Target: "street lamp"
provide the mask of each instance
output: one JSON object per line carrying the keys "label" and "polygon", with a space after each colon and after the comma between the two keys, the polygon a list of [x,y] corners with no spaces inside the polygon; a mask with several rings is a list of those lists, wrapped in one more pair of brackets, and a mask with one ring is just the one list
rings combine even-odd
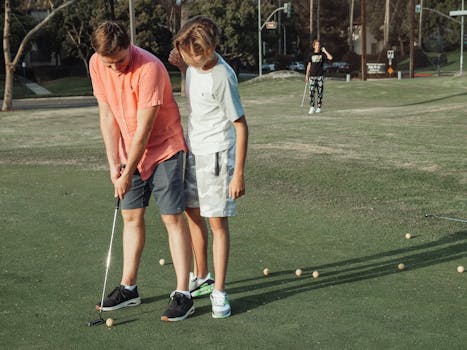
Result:
{"label": "street lamp", "polygon": [[278,8],[271,13],[263,24],[261,22],[261,0],[258,0],[258,59],[259,73],[258,71],[260,78],[262,75],[262,45],[261,32],[263,28],[272,16],[277,12],[281,10],[283,10],[286,14],[287,12],[287,17],[291,17],[291,14],[292,6],[291,2],[284,3],[283,6]]}

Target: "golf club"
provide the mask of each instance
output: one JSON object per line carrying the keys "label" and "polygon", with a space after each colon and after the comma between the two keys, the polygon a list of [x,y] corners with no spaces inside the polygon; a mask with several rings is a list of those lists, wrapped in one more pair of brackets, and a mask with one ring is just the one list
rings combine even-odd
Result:
{"label": "golf club", "polygon": [[429,217],[441,219],[453,221],[467,223],[467,221],[466,219],[462,219],[458,218],[448,217],[440,216],[432,214],[425,214],[425,217]]}
{"label": "golf club", "polygon": [[102,293],[101,301],[99,309],[99,318],[88,322],[88,326],[94,326],[106,323],[102,316],[102,310],[106,287],[111,256],[113,242],[115,230],[117,215],[120,204],[120,199],[121,198],[117,197],[115,207],[112,229],[110,241],[107,258],[106,262],[106,266],[104,282]]}
{"label": "golf club", "polygon": [[306,82],[305,85],[304,91],[301,104],[301,108],[302,106],[303,108],[305,99],[308,83],[309,82]]}

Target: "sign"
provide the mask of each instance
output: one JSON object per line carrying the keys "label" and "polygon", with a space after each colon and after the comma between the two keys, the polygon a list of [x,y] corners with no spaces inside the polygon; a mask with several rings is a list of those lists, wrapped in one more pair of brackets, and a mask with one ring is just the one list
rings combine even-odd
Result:
{"label": "sign", "polygon": [[465,10],[461,10],[459,11],[450,11],[449,14],[451,17],[460,16],[465,16],[467,15],[467,11]]}
{"label": "sign", "polygon": [[384,63],[367,63],[367,70],[368,74],[386,74],[386,64]]}
{"label": "sign", "polygon": [[394,59],[394,50],[387,50],[387,57],[389,60]]}
{"label": "sign", "polygon": [[275,21],[269,21],[267,22],[266,23],[266,29],[272,30],[277,28],[277,22]]}
{"label": "sign", "polygon": [[415,11],[417,14],[421,12],[421,6],[422,5],[418,4],[416,5],[415,6]]}
{"label": "sign", "polygon": [[394,70],[390,65],[388,69],[387,70],[387,71],[390,76],[392,76],[393,72],[394,74]]}

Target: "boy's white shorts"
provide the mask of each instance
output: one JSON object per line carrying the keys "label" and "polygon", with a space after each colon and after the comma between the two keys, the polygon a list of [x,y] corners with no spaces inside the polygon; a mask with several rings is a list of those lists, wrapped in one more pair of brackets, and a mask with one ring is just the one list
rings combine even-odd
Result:
{"label": "boy's white shorts", "polygon": [[228,196],[228,188],[234,171],[235,157],[235,144],[228,149],[211,154],[203,155],[194,155],[188,151],[185,172],[185,205],[189,208],[200,208],[201,217],[227,217],[236,215],[236,204],[234,200]]}

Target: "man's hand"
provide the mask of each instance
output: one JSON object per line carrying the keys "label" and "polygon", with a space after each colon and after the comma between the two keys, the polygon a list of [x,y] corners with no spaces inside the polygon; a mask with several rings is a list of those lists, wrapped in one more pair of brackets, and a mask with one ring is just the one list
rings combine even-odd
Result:
{"label": "man's hand", "polygon": [[121,174],[121,175],[114,183],[115,197],[119,197],[122,200],[125,194],[130,190],[132,181],[132,175],[127,172],[125,172]]}
{"label": "man's hand", "polygon": [[236,176],[235,173],[229,185],[229,196],[234,200],[240,197],[245,194],[245,186],[243,176]]}

